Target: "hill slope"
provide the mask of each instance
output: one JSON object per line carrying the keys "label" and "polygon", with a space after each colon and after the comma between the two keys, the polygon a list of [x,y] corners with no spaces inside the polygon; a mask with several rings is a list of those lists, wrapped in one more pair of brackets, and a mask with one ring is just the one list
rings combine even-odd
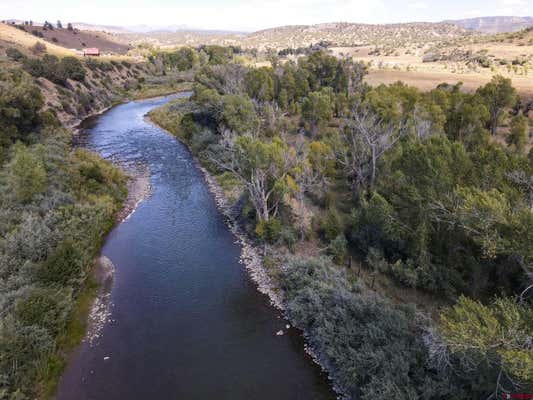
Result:
{"label": "hill slope", "polygon": [[326,23],[314,25],[306,25],[284,26],[259,31],[248,34],[228,33],[222,33],[203,31],[154,32],[143,34],[134,34],[118,35],[135,43],[144,42],[149,42],[156,45],[189,45],[208,44],[237,45],[247,48],[255,48],[260,49],[273,48],[277,49],[305,47],[322,41],[326,41],[339,46],[380,45],[403,46],[414,43],[428,43],[447,40],[471,35],[472,32],[451,24],[441,23],[412,23],[377,25],[346,23]]}
{"label": "hill slope", "polygon": [[0,24],[0,39],[10,41],[27,47],[28,45],[40,40],[46,42],[48,48],[56,46],[66,49],[81,49],[89,47],[96,47],[100,49],[102,53],[125,54],[130,48],[127,44],[121,43],[112,35],[104,32],[92,31],[85,31],[77,29],[72,29],[56,28],[52,29],[41,26],[36,26]]}
{"label": "hill slope", "polygon": [[[44,40],[29,33],[16,28],[15,26],[2,23],[0,23],[0,46],[5,48],[12,47],[17,47],[23,49],[28,49],[37,42],[43,42]],[[47,51],[48,53],[59,56],[64,56],[75,55],[75,52],[57,44],[51,43],[46,43]]]}

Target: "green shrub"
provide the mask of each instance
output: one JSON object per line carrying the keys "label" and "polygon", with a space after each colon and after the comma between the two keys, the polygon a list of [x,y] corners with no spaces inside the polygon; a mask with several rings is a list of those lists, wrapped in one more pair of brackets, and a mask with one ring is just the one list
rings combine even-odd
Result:
{"label": "green shrub", "polygon": [[363,290],[359,284],[353,284],[325,258],[304,259],[294,258],[287,263],[281,274],[281,284],[284,291],[286,312],[294,325],[305,332],[310,345],[320,361],[328,370],[335,384],[350,398],[359,398],[367,400],[378,398],[411,399],[415,398],[448,399],[486,398],[493,388],[491,379],[497,378],[495,373],[484,375],[480,369],[476,375],[466,374],[464,368],[452,356],[447,367],[440,369],[434,367],[424,340],[424,329],[411,306],[397,306]]}
{"label": "green shrub", "polygon": [[292,253],[293,251],[294,253],[296,244],[298,241],[297,233],[293,229],[288,227],[284,227],[281,232],[280,237],[282,243],[287,246],[287,247]]}
{"label": "green shrub", "polygon": [[344,234],[340,234],[334,239],[329,243],[328,249],[328,253],[332,256],[335,263],[340,264],[345,262],[348,250],[347,249],[347,242],[346,238]]}
{"label": "green shrub", "polygon": [[27,294],[17,300],[14,306],[14,316],[21,323],[26,326],[34,325],[46,329],[49,333],[54,335],[60,333],[63,329],[72,305],[71,298],[71,291],[51,288],[34,288],[29,290]]}
{"label": "green shrub", "polygon": [[22,144],[18,144],[15,148],[13,157],[8,166],[9,170],[9,182],[15,196],[22,202],[29,202],[35,195],[43,193],[47,187],[47,175],[43,161],[39,156]]}
{"label": "green shrub", "polygon": [[340,235],[344,233],[344,224],[343,219],[340,213],[337,209],[333,208],[329,208],[323,216],[319,220],[318,225],[319,223],[318,229],[319,233],[329,242],[334,240]]}
{"label": "green shrub", "polygon": [[82,274],[81,255],[75,243],[70,240],[65,240],[50,254],[38,271],[38,277],[41,282],[48,285],[57,284],[66,285],[75,281],[81,280],[83,278]]}
{"label": "green shrub", "polygon": [[25,59],[26,57],[24,54],[17,49],[12,47],[11,47],[7,49],[6,50],[6,55],[11,59],[15,61],[21,61]]}
{"label": "green shrub", "polygon": [[283,227],[280,220],[276,218],[272,218],[267,221],[262,220],[256,225],[255,232],[259,238],[269,243],[273,243],[277,242],[280,238]]}
{"label": "green shrub", "polygon": [[3,159],[3,151],[15,141],[20,140],[28,142],[30,133],[38,128],[41,123],[39,112],[44,103],[44,100],[40,90],[32,81],[31,77],[23,71],[17,70],[6,72],[0,71],[0,80],[2,83],[0,90],[0,163]]}
{"label": "green shrub", "polygon": [[68,56],[63,58],[62,57],[59,68],[61,68],[65,74],[66,78],[78,81],[82,81],[85,79],[86,73],[82,63],[76,58],[71,56]]}

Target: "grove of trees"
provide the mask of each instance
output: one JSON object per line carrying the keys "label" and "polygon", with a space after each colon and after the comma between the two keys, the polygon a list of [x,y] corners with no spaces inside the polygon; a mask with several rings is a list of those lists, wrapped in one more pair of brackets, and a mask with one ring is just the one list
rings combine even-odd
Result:
{"label": "grove of trees", "polygon": [[[254,69],[227,62],[199,67],[190,102],[176,102],[152,113],[152,118],[187,143],[209,170],[240,194],[241,221],[258,243],[267,243],[265,262],[279,265],[276,273],[286,299],[287,311],[297,326],[305,331],[317,355],[340,387],[353,398],[447,398],[458,399],[485,398],[531,387],[532,329],[530,288],[533,271],[532,161],[528,152],[528,123],[510,81],[499,76],[472,94],[461,90],[461,85],[442,84],[427,93],[401,83],[371,87],[363,82],[366,66],[319,51],[292,62]],[[441,316],[433,321],[412,306],[397,306],[387,300],[387,285],[373,286],[377,277],[406,292],[414,290],[450,307],[435,307],[434,313]],[[362,276],[344,265],[352,258],[361,261],[365,272]]]}

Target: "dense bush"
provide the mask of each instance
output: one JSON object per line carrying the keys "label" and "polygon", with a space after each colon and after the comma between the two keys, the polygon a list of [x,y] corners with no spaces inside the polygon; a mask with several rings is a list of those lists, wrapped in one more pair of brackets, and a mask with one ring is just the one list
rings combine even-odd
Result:
{"label": "dense bush", "polygon": [[[480,145],[470,154],[460,142],[452,142],[440,135],[423,142],[407,140],[387,157],[387,168],[390,172],[383,175],[377,190],[369,202],[363,201],[355,212],[351,240],[360,252],[366,253],[370,247],[380,248],[392,264],[401,259],[405,266],[414,265],[412,272],[418,276],[416,286],[453,295],[458,292],[476,296],[486,296],[498,289],[512,292],[524,277],[519,259],[529,262],[531,255],[525,244],[533,240],[529,233],[517,237],[514,232],[531,232],[532,227],[526,200],[521,193],[521,187],[508,178],[513,171],[523,171],[527,176],[532,173],[531,166],[525,159],[502,151],[497,146],[489,144]],[[483,213],[483,222],[476,219],[477,213]],[[491,226],[488,221],[494,218],[498,220]]]}
{"label": "dense bush", "polygon": [[39,113],[44,101],[40,91],[38,87],[34,85],[30,77],[22,71],[18,70],[14,70],[9,72],[0,71],[0,163],[3,161],[5,149],[17,140],[28,141],[31,133],[37,129],[41,122]]}
{"label": "dense bush", "polygon": [[279,219],[273,218],[267,221],[260,221],[257,225],[255,231],[258,237],[265,241],[269,243],[275,243],[281,236],[283,227]]}
{"label": "dense bush", "polygon": [[35,77],[42,77],[62,86],[66,86],[68,79],[79,81],[83,81],[86,74],[82,64],[76,57],[65,57],[60,60],[55,56],[46,54],[41,59],[35,58],[24,59],[23,66],[26,71]]}
{"label": "dense bush", "polygon": [[[408,399],[418,398],[445,399],[463,399],[480,398],[490,392],[492,386],[490,381],[472,383],[464,382],[459,369],[454,372],[446,369],[438,370],[432,363],[428,350],[423,340],[425,322],[417,317],[414,309],[404,306],[395,306],[360,286],[352,283],[325,258],[313,259],[293,259],[283,269],[281,279],[287,313],[295,325],[303,330],[321,362],[329,370],[335,381],[352,398],[370,399],[381,398]],[[452,359],[455,368],[459,368]]]}
{"label": "dense bush", "polygon": [[196,66],[199,62],[199,58],[197,52],[193,49],[189,47],[183,47],[173,52],[161,52],[154,55],[151,57],[157,57],[161,58],[163,65],[168,69],[176,69],[180,71],[186,71]]}
{"label": "dense bush", "polygon": [[82,64],[78,59],[74,57],[69,56],[61,59],[60,67],[64,72],[65,76],[69,79],[80,81],[84,80],[86,74]]}
{"label": "dense bush", "polygon": [[26,58],[26,56],[19,50],[15,48],[11,47],[7,49],[6,50],[6,55],[10,58],[15,61],[20,61]]}
{"label": "dense bush", "polygon": [[201,49],[208,55],[208,61],[210,65],[214,65],[225,64],[230,62],[233,56],[233,49],[229,47],[225,47],[216,45],[211,45],[207,46],[203,46]]}
{"label": "dense bush", "polygon": [[70,151],[70,133],[56,127],[48,127],[35,145],[18,143],[9,149],[9,160],[0,169],[0,277],[2,283],[0,289],[0,392],[3,398],[36,398],[37,381],[49,379],[48,375],[56,363],[57,337],[70,334],[64,330],[78,294],[84,285],[103,236],[113,223],[113,215],[125,195],[125,178],[110,164],[85,151]]}

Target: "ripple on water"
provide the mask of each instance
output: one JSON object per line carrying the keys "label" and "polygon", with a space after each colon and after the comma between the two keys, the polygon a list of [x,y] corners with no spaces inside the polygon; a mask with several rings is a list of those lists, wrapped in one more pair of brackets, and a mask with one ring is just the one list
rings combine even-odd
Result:
{"label": "ripple on water", "polygon": [[[237,240],[228,227],[205,183],[202,173],[185,147],[160,129],[146,123],[142,118],[149,110],[164,103],[166,99],[123,104],[87,123],[86,146],[124,165],[146,165],[153,191],[132,216],[114,229],[107,238],[102,253],[115,264],[115,273],[109,298],[111,314],[104,319],[114,321],[103,325],[95,346],[83,343],[73,356],[60,383],[57,395],[58,400],[149,399],[255,399],[259,400],[334,399],[326,378],[305,352],[302,338],[294,329],[285,330],[286,322],[265,296],[260,293],[241,262],[249,266],[254,255],[242,238]],[[284,329],[284,336],[275,334]]]}

